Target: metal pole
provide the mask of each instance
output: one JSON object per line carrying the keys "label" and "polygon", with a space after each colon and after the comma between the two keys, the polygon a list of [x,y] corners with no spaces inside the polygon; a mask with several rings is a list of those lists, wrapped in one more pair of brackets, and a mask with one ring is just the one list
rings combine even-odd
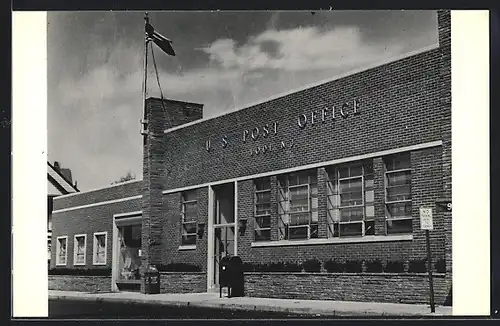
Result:
{"label": "metal pole", "polygon": [[144,51],[144,72],[143,95],[143,120],[142,122],[144,130],[147,133],[143,134],[144,138],[144,144],[146,144],[147,138],[148,125],[147,116],[146,100],[147,92],[147,68],[148,50],[147,52],[149,40],[146,34],[146,28],[149,23],[149,19],[147,11],[144,18],[145,22],[145,26],[144,30],[145,34]]}
{"label": "metal pole", "polygon": [[428,263],[429,284],[430,288],[430,298],[431,312],[433,313],[435,312],[434,293],[433,285],[432,266],[431,251],[430,247],[430,243],[429,230],[426,230],[425,234],[426,236],[427,255]]}

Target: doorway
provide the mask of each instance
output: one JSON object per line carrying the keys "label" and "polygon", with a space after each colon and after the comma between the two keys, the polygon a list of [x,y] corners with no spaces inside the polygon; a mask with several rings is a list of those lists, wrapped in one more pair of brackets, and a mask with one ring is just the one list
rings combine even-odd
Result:
{"label": "doorway", "polygon": [[116,291],[140,291],[141,279],[140,271],[141,267],[141,254],[142,240],[141,232],[142,228],[141,221],[141,215],[131,217],[121,218],[114,218],[113,243],[113,270],[112,275],[113,289]]}
{"label": "doorway", "polygon": [[212,208],[210,212],[209,220],[211,225],[209,240],[210,247],[209,254],[209,280],[208,285],[209,289],[215,289],[219,287],[219,265],[222,258],[227,256],[231,257],[237,255],[237,235],[236,231],[237,211],[237,204],[235,198],[237,198],[235,183],[229,183],[210,187]]}

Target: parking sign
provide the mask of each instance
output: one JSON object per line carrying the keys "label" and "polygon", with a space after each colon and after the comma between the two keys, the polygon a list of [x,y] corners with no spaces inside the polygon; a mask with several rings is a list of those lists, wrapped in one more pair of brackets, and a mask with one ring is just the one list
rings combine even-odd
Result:
{"label": "parking sign", "polygon": [[420,221],[421,229],[424,230],[433,230],[433,223],[432,212],[432,208],[420,208]]}

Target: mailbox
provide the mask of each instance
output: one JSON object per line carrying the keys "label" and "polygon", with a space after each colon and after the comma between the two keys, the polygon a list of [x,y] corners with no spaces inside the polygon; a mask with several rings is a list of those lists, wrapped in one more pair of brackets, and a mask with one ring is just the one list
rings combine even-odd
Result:
{"label": "mailbox", "polygon": [[220,297],[222,297],[222,288],[227,286],[228,290],[228,296],[231,297],[231,283],[232,277],[231,272],[231,263],[230,258],[227,256],[221,259],[219,265],[219,279],[220,293]]}
{"label": "mailbox", "polygon": [[232,256],[230,260],[231,270],[231,297],[244,297],[244,278],[243,263],[240,257],[236,256]]}
{"label": "mailbox", "polygon": [[144,274],[144,282],[145,294],[159,294],[160,292],[160,274],[156,267],[154,266],[149,266],[145,273]]}

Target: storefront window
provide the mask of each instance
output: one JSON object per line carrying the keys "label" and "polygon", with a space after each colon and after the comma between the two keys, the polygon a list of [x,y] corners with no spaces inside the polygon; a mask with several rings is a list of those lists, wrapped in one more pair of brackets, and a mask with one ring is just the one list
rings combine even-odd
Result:
{"label": "storefront window", "polygon": [[255,212],[254,237],[255,241],[268,241],[272,238],[270,237],[271,223],[271,187],[270,178],[262,178],[264,179],[255,180]]}
{"label": "storefront window", "polygon": [[386,234],[407,233],[411,233],[413,229],[412,224],[411,186],[411,179],[410,158],[409,154],[405,154],[386,158],[385,161],[386,168],[385,177],[385,200],[386,222]]}
{"label": "storefront window", "polygon": [[118,228],[118,238],[120,246],[120,250],[118,271],[119,271],[118,275],[119,281],[140,280],[140,275],[141,259],[139,253],[141,249],[141,224],[131,225],[123,226]]}
{"label": "storefront window", "polygon": [[328,214],[328,237],[361,236],[374,234],[374,196],[373,167],[371,162],[360,162],[330,169],[328,173],[329,179],[327,183],[328,201],[327,200]]}
{"label": "storefront window", "polygon": [[190,191],[188,192],[184,192],[182,196],[182,210],[181,208],[182,230],[181,245],[196,245],[196,229],[198,217],[197,199],[197,195],[196,191]]}
{"label": "storefront window", "polygon": [[279,240],[285,240],[306,239],[318,237],[318,201],[317,174],[316,170],[310,170],[283,176],[279,178],[279,203],[278,207],[279,221]]}

